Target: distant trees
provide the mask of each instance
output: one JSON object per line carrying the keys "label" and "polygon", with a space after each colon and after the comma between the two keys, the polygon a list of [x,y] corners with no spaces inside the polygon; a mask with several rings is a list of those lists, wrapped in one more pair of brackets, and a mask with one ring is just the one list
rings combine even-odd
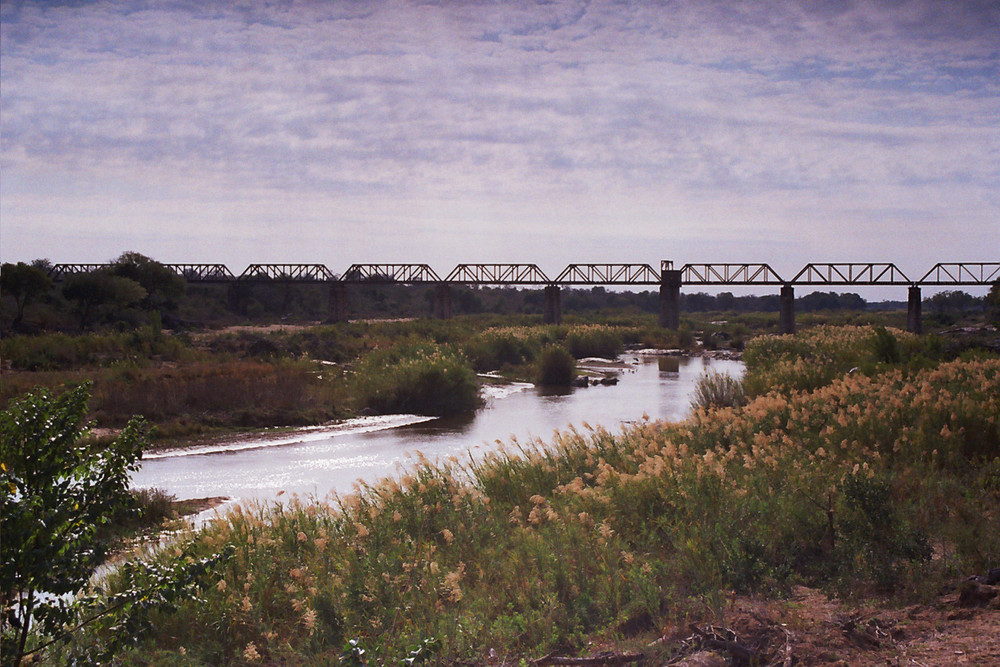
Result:
{"label": "distant trees", "polygon": [[165,265],[139,253],[128,251],[123,253],[111,263],[110,273],[115,276],[132,280],[143,288],[146,294],[140,301],[140,305],[143,309],[163,313],[176,311],[179,299],[185,294],[186,281]]}
{"label": "distant trees", "polygon": [[139,283],[129,278],[116,275],[106,271],[96,271],[74,275],[68,278],[62,286],[62,295],[75,304],[73,308],[78,318],[81,330],[88,328],[99,319],[112,318],[121,314],[122,310],[138,303],[146,297],[148,293]]}
{"label": "distant trees", "polygon": [[983,307],[983,300],[972,296],[962,291],[957,291],[947,290],[934,295],[925,301],[930,311],[935,313],[960,315],[968,312],[981,311]]}
{"label": "distant trees", "polygon": [[0,268],[0,291],[14,298],[16,305],[16,314],[12,324],[12,328],[17,328],[23,320],[25,308],[30,302],[39,298],[49,292],[52,287],[52,281],[43,270],[35,266],[19,262],[17,264],[5,263]]}
{"label": "distant trees", "polygon": [[996,326],[1000,326],[1000,281],[994,282],[988,294],[985,299],[988,316],[989,321]]}

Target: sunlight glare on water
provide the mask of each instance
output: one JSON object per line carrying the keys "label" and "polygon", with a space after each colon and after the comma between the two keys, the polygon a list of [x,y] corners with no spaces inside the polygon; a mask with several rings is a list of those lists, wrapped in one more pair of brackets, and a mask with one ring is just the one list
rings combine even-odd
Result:
{"label": "sunlight glare on water", "polygon": [[584,423],[614,431],[647,415],[651,419],[676,421],[686,417],[696,380],[708,367],[733,375],[742,374],[743,364],[739,361],[628,355],[621,357],[627,363],[616,386],[598,386],[552,391],[521,383],[485,389],[486,405],[474,414],[463,418],[431,419],[406,415],[360,418],[330,429],[306,429],[284,433],[277,439],[248,439],[220,445],[145,455],[142,468],[133,475],[134,488],[157,487],[181,499],[221,496],[241,500],[278,498],[279,492],[324,498],[329,492],[348,493],[359,479],[369,483],[394,474],[418,451],[432,461],[438,458],[476,456],[516,437],[522,443],[537,437],[548,442],[553,433],[575,427],[582,431]]}

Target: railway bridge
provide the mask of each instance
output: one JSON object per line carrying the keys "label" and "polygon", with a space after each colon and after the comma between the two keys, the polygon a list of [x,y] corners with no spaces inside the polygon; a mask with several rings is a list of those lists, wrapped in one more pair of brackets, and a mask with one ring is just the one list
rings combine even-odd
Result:
{"label": "railway bridge", "polygon": [[[922,332],[921,288],[925,286],[988,286],[1000,281],[1000,262],[965,262],[937,263],[917,279],[911,279],[894,263],[808,263],[790,279],[783,278],[767,263],[689,263],[676,267],[673,261],[663,260],[658,270],[645,263],[587,263],[571,264],[551,279],[535,264],[459,264],[443,278],[427,264],[353,264],[341,274],[336,274],[322,264],[250,264],[241,274],[234,274],[223,264],[164,264],[189,283],[220,283],[233,285],[265,283],[320,283],[329,285],[329,312],[331,321],[345,321],[348,317],[348,285],[428,285],[434,287],[434,315],[439,318],[451,317],[450,285],[514,286],[537,286],[545,289],[544,321],[551,324],[561,322],[560,288],[574,286],[637,286],[658,287],[660,303],[659,325],[666,328],[678,329],[680,319],[680,291],[683,286],[762,286],[780,288],[780,332],[795,332],[794,291],[797,286],[853,287],[874,286],[908,287],[907,330],[916,333]],[[110,264],[55,264],[50,271],[50,278],[59,282],[76,274],[107,269]]]}

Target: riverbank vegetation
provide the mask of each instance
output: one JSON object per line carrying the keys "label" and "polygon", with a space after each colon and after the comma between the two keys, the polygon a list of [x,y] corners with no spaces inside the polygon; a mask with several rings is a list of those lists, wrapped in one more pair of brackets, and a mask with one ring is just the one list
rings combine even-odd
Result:
{"label": "riverbank vegetation", "polygon": [[[755,338],[746,345],[748,403],[731,407],[701,406],[684,423],[637,423],[618,434],[581,425],[546,442],[511,442],[479,460],[418,461],[406,472],[348,495],[241,507],[158,557],[160,573],[174,564],[228,553],[198,578],[196,599],[131,609],[136,646],[119,656],[120,663],[177,665],[330,664],[395,664],[410,655],[453,663],[516,663],[518,658],[586,652],[592,644],[666,658],[683,647],[650,639],[721,611],[733,594],[781,599],[803,584],[856,604],[930,600],[944,584],[997,567],[1000,539],[1000,359],[986,350],[965,350],[953,356],[942,346],[889,329],[827,327],[794,336]],[[57,663],[116,639],[112,623],[93,623],[47,658]],[[112,593],[121,585],[114,575],[103,584]],[[835,367],[819,376],[813,366]],[[144,583],[132,573],[128,586]]]}
{"label": "riverbank vegetation", "polygon": [[0,351],[6,368],[0,398],[4,403],[40,385],[53,389],[87,380],[93,383],[91,414],[104,428],[122,428],[134,414],[143,415],[155,428],[153,437],[162,443],[228,431],[277,426],[313,425],[365,412],[412,412],[435,415],[472,411],[478,405],[476,373],[495,372],[511,379],[535,380],[539,375],[543,349],[551,347],[570,355],[615,357],[628,346],[676,347],[683,335],[659,329],[650,321],[552,326],[526,321],[514,327],[497,317],[397,322],[354,323],[286,328],[244,328],[193,333],[170,333],[150,327],[128,332],[104,331],[73,335],[63,333],[10,336],[0,340]]}

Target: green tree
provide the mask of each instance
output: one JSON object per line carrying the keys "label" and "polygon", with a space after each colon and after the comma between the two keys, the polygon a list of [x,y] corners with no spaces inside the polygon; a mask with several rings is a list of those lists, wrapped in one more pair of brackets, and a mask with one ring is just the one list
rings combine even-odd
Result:
{"label": "green tree", "polygon": [[1000,281],[994,282],[989,292],[985,298],[989,320],[995,325],[1000,326]]}
{"label": "green tree", "polygon": [[176,310],[178,301],[184,294],[186,287],[186,281],[165,265],[137,252],[128,251],[121,254],[111,265],[110,271],[113,275],[132,280],[139,284],[146,291],[146,295],[141,301],[141,306],[147,310],[155,310],[161,312],[172,312]]}
{"label": "green tree", "polygon": [[16,328],[22,322],[25,308],[32,301],[48,292],[52,287],[52,281],[43,271],[35,266],[19,262],[17,264],[5,263],[0,268],[0,289],[6,295],[12,296],[15,300],[17,306],[16,315],[11,326]]}
{"label": "green tree", "polygon": [[64,296],[75,303],[75,310],[80,322],[81,329],[86,329],[99,315],[115,315],[124,309],[141,301],[147,294],[146,290],[134,280],[100,271],[74,275],[64,283],[62,290]]}
{"label": "green tree", "polygon": [[144,422],[135,417],[112,443],[100,446],[86,439],[88,425],[84,422],[90,388],[86,383],[57,396],[42,388],[13,403],[0,414],[0,513],[2,520],[0,599],[2,606],[2,663],[16,665],[32,650],[29,639],[37,643],[60,635],[75,618],[72,600],[86,585],[95,567],[105,560],[109,539],[101,528],[133,506],[129,486],[130,473],[138,467],[144,441]]}

